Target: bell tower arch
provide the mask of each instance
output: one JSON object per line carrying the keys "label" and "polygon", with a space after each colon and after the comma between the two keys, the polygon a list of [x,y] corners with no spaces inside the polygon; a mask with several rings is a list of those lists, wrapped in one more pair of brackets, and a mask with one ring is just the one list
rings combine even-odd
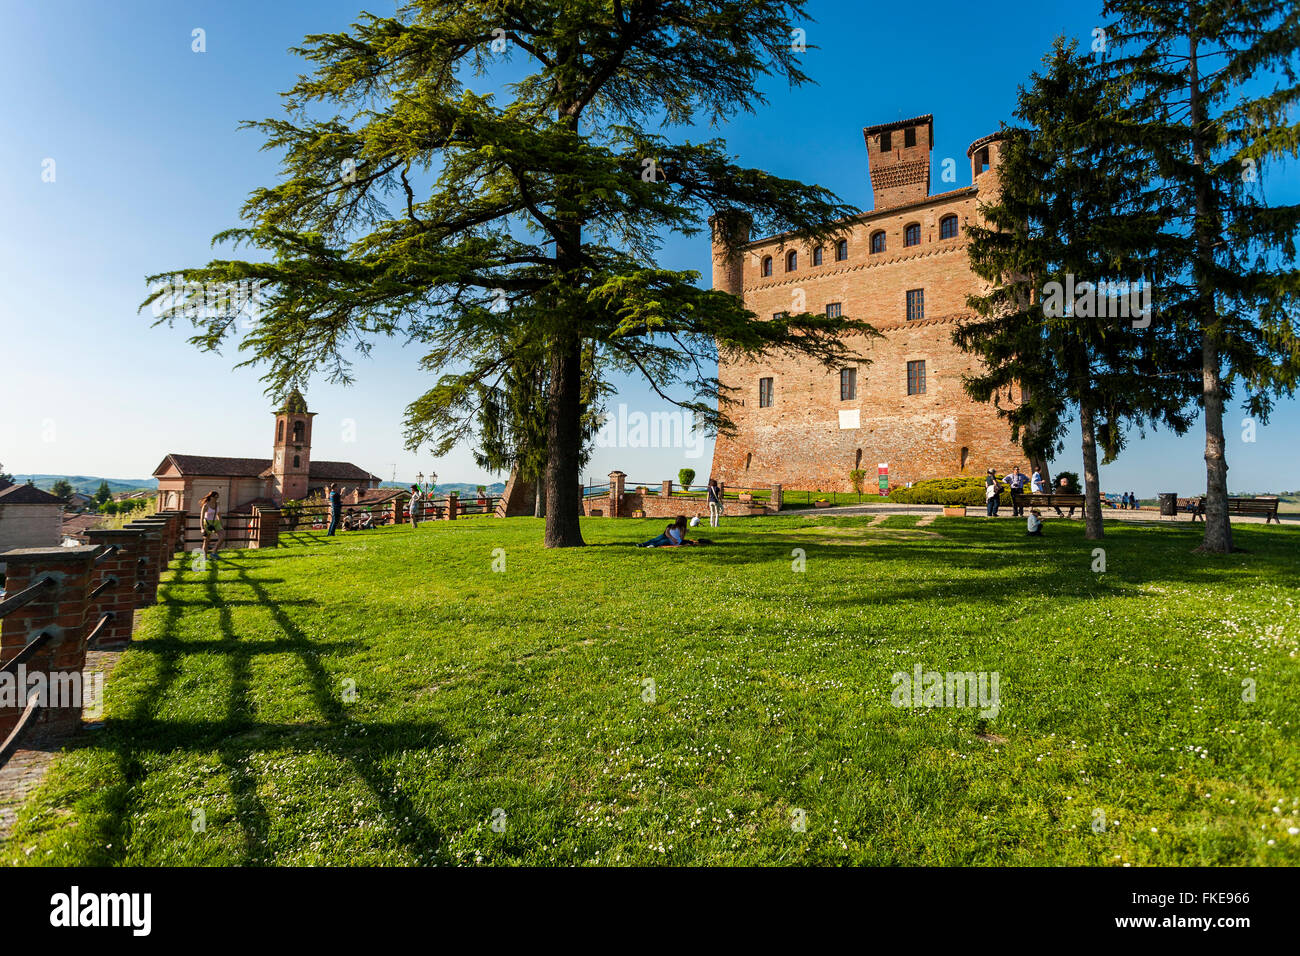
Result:
{"label": "bell tower arch", "polygon": [[278,506],[287,500],[297,500],[306,497],[309,479],[312,423],[315,414],[308,411],[305,399],[296,387],[289,394],[282,408],[276,411],[275,439],[273,452],[271,497]]}

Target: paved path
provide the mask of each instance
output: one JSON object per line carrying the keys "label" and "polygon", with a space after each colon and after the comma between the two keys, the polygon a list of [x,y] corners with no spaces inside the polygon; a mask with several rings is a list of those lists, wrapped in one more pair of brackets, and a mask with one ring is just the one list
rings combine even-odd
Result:
{"label": "paved path", "polygon": [[[18,814],[27,797],[41,782],[50,764],[67,739],[42,732],[38,727],[30,731],[31,735],[0,769],[0,842],[6,841],[10,835]],[[121,656],[122,650],[110,651],[95,650],[87,652],[84,675],[103,672],[105,682]],[[94,726],[87,720],[80,732],[84,734],[86,726]],[[92,686],[88,679],[84,685]]]}

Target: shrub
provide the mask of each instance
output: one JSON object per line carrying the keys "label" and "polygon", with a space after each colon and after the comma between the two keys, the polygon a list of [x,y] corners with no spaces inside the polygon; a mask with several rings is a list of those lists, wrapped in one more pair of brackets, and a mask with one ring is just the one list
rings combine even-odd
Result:
{"label": "shrub", "polygon": [[678,476],[679,482],[683,490],[689,490],[693,482],[696,475],[695,470],[688,468],[684,468],[679,471]]}
{"label": "shrub", "polygon": [[867,472],[863,469],[851,469],[849,475],[854,491],[860,495],[863,491],[863,484]]}
{"label": "shrub", "polygon": [[[970,475],[920,481],[907,488],[892,489],[889,496],[890,502],[923,504],[981,506],[985,504],[983,476]],[[1010,505],[1011,501],[1009,489],[1004,486],[1000,492],[1000,503]]]}

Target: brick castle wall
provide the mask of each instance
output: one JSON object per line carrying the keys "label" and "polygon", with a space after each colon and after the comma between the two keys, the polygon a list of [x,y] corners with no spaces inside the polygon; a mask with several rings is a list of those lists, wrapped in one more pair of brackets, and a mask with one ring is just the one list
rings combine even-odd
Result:
{"label": "brick castle wall", "polygon": [[[965,227],[979,220],[978,202],[996,191],[997,140],[981,141],[971,147],[973,185],[898,205],[898,192],[888,197],[896,204],[855,217],[848,225],[846,259],[837,262],[834,245],[824,246],[822,265],[813,265],[813,250],[807,244],[776,237],[738,244],[731,254],[719,241],[719,223],[714,223],[714,286],[743,296],[746,306],[763,319],[780,312],[824,312],[829,303],[840,303],[843,316],[864,320],[884,334],[882,338],[853,337],[847,344],[871,363],[857,365],[856,398],[841,401],[840,372],[799,356],[767,356],[754,363],[720,360],[719,378],[739,403],[727,410],[738,429],[735,437],[718,436],[711,476],[734,486],[757,486],[778,481],[788,488],[851,491],[850,469],[866,470],[865,488],[876,488],[877,464],[887,462],[892,487],[911,481],[1027,465],[1022,449],[1010,440],[1009,426],[991,403],[975,403],[963,391],[962,378],[978,361],[953,345],[952,330],[969,313],[965,298],[982,287],[969,265]],[[925,362],[925,393],[908,395],[908,362]],[[924,289],[924,320],[907,320],[907,291]],[[759,408],[759,379],[773,378],[773,405]],[[956,215],[957,236],[940,239],[941,220]],[[877,231],[885,234],[885,251],[870,253],[870,239]],[[920,243],[904,246],[905,228],[919,225]],[[921,130],[916,149],[929,151],[928,131]],[[787,271],[786,254],[797,251],[797,269]],[[764,257],[771,257],[771,276],[762,276]],[[747,223],[732,227],[746,240]],[[989,169],[978,168],[986,149]]]}

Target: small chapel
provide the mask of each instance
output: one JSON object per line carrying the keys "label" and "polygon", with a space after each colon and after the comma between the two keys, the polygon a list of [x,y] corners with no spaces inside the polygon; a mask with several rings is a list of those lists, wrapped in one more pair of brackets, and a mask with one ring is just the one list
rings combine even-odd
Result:
{"label": "small chapel", "polygon": [[173,453],[167,455],[153,473],[158,482],[158,509],[175,509],[197,514],[200,500],[212,490],[220,493],[223,513],[251,511],[254,506],[277,507],[290,500],[302,500],[322,493],[329,482],[337,483],[346,501],[363,502],[374,496],[382,479],[351,462],[314,461],[311,456],[312,413],[300,391],[293,389],[282,408],[275,411],[273,458],[233,458]]}

